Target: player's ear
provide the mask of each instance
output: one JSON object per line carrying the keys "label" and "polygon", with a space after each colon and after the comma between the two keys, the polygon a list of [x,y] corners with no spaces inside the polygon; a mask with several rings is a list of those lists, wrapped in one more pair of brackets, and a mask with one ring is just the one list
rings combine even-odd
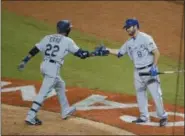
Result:
{"label": "player's ear", "polygon": [[71,30],[71,28],[70,28],[66,31],[65,35],[68,36]]}

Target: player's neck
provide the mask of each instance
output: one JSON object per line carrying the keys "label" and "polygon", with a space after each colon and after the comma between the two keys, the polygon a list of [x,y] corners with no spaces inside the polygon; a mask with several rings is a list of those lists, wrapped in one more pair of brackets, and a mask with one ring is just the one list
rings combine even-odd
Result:
{"label": "player's neck", "polygon": [[135,40],[139,32],[139,31],[138,29],[132,37],[134,40]]}
{"label": "player's neck", "polygon": [[56,33],[63,36],[66,36],[66,34],[64,33]]}

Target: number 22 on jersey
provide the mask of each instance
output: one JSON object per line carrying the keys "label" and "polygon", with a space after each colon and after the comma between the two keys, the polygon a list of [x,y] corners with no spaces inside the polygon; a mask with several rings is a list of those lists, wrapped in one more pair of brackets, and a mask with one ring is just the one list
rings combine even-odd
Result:
{"label": "number 22 on jersey", "polygon": [[58,45],[53,45],[49,43],[49,44],[46,45],[45,56],[50,56],[54,57],[57,56],[57,52],[59,52],[60,48]]}

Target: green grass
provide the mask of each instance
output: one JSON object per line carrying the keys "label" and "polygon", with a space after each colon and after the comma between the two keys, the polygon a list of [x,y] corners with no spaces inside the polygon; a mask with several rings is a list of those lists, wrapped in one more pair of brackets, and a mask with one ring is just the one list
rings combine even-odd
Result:
{"label": "green grass", "polygon": [[[34,57],[27,65],[23,72],[17,72],[17,66],[30,49],[45,35],[55,33],[55,25],[50,25],[44,22],[39,21],[29,17],[20,16],[2,9],[2,67],[2,77],[8,77],[29,80],[34,80],[41,81],[42,79],[40,72],[40,65],[42,58],[40,54]],[[101,57],[97,57],[91,58],[84,60],[77,58],[72,55],[68,55],[65,59],[65,63],[61,70],[62,77],[66,82],[67,86],[86,87],[84,88],[103,90],[113,92],[131,94],[135,95],[135,90],[133,84],[133,65],[128,56],[118,59],[114,56]],[[174,103],[175,97],[177,75],[173,74],[174,75],[161,75],[162,88],[164,101],[167,103]],[[89,35],[73,30],[70,35],[78,45],[84,49],[93,50],[94,48],[101,40],[96,37],[97,36]],[[159,63],[160,70],[171,70],[177,68],[177,64],[175,61],[163,56],[162,56]],[[179,91],[179,97],[178,105],[184,105],[184,77],[183,75],[180,76]],[[121,43],[105,40],[102,41],[109,47],[119,48],[121,45]]]}

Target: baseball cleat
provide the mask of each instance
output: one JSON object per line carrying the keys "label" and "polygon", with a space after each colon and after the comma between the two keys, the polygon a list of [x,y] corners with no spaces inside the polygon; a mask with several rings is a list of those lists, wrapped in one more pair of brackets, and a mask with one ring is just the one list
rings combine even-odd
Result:
{"label": "baseball cleat", "polygon": [[168,121],[168,119],[166,118],[162,118],[164,119],[160,119],[160,124],[159,122],[160,126],[161,127],[166,126]]}
{"label": "baseball cleat", "polygon": [[136,118],[138,119],[132,121],[132,123],[143,123],[148,122],[148,120],[144,120],[140,118]]}
{"label": "baseball cleat", "polygon": [[70,116],[76,111],[76,107],[69,107],[68,109],[64,111],[64,114],[62,114],[62,118],[65,119],[66,119]]}
{"label": "baseball cleat", "polygon": [[40,120],[36,117],[30,120],[27,120],[26,118],[25,123],[28,125],[42,125],[42,121]]}

